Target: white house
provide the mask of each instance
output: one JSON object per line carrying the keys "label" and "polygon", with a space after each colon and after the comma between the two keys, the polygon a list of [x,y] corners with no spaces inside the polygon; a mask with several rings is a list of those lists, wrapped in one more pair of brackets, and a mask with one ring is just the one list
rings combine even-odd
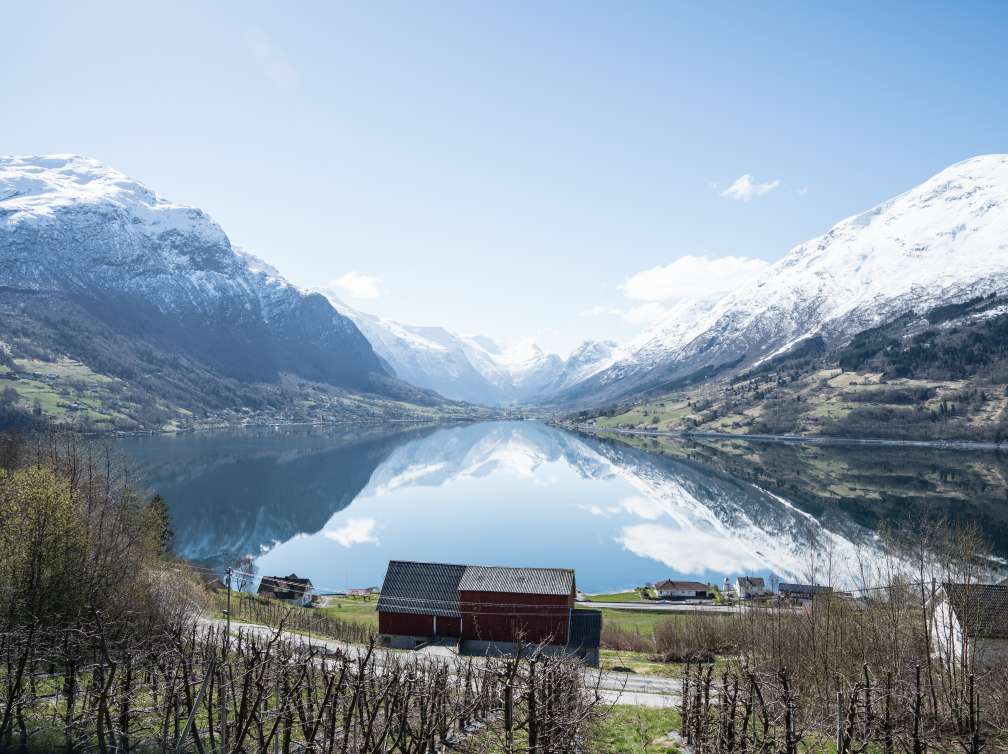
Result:
{"label": "white house", "polygon": [[679,600],[694,599],[707,599],[710,595],[710,588],[705,584],[693,581],[682,581],[667,580],[659,582],[654,586],[659,599]]}
{"label": "white house", "polygon": [[1008,661],[1008,584],[962,584],[945,582],[937,592],[931,604],[933,610],[932,633],[932,651],[936,654],[960,660],[974,660],[981,663]]}
{"label": "white house", "polygon": [[735,590],[740,600],[749,600],[764,596],[770,593],[766,586],[763,577],[740,576],[736,579]]}

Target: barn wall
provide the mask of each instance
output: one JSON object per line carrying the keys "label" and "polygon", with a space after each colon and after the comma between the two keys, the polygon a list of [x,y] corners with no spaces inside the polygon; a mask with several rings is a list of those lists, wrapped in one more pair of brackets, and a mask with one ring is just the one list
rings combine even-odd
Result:
{"label": "barn wall", "polygon": [[459,591],[462,616],[462,637],[467,640],[497,642],[511,642],[522,631],[527,642],[538,643],[544,641],[565,646],[568,642],[569,614],[574,605],[574,595],[560,596],[464,591]]}
{"label": "barn wall", "polygon": [[438,616],[436,622],[436,636],[441,637],[447,637],[456,638],[462,635],[462,618],[451,618]]}
{"label": "barn wall", "polygon": [[429,615],[421,615],[383,612],[379,612],[379,633],[384,634],[423,637],[429,637],[433,635],[433,617]]}

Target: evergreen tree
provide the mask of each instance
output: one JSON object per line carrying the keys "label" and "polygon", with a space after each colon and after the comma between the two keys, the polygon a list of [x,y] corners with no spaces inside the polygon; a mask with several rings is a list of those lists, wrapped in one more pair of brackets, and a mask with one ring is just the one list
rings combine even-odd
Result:
{"label": "evergreen tree", "polygon": [[156,531],[156,536],[161,554],[170,554],[173,548],[174,534],[170,512],[164,498],[159,494],[155,493],[148,503],[147,507],[151,514]]}

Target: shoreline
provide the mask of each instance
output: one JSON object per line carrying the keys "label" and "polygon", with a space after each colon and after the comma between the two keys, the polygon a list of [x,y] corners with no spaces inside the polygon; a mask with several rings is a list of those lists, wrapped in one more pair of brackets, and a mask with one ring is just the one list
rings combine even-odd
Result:
{"label": "shoreline", "polygon": [[965,450],[1008,451],[1008,444],[989,441],[951,440],[903,440],[892,438],[853,438],[818,435],[799,435],[739,434],[720,432],[665,431],[600,428],[580,424],[569,427],[575,431],[593,435],[610,434],[651,437],[666,437],[686,440],[691,439],[723,439],[790,444],[829,445],[848,445],[927,448],[953,450]]}
{"label": "shoreline", "polygon": [[397,419],[363,420],[303,421],[248,423],[226,423],[175,429],[148,429],[101,431],[82,431],[82,435],[96,437],[127,437],[194,434],[204,432],[305,427],[335,427],[356,425],[370,427],[375,427],[393,424],[429,425],[491,421],[491,419],[469,418],[456,417],[454,418],[444,417],[433,419]]}

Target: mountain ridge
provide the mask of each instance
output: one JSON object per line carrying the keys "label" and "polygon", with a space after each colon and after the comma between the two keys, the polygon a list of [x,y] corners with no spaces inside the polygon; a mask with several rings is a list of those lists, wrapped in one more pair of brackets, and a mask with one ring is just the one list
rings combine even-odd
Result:
{"label": "mountain ridge", "polygon": [[960,302],[976,296],[1008,291],[1008,155],[998,154],[973,157],[952,165],[921,184],[866,211],[844,219],[822,234],[793,248],[752,283],[715,300],[682,300],[668,317],[618,351],[612,364],[559,396],[556,403],[577,406],[600,405],[708,370],[741,368],[784,351],[802,339],[819,335],[834,344],[909,308],[919,311],[939,304]]}
{"label": "mountain ridge", "polygon": [[[75,155],[0,158],[0,276],[7,327],[0,335],[7,374],[17,378],[18,362],[63,359],[79,365],[74,374],[93,383],[114,379],[145,393],[132,409],[117,412],[122,426],[207,415],[218,409],[287,411],[297,407],[299,392],[326,406],[326,416],[340,415],[341,391],[433,406],[445,400],[395,379],[351,320],[341,315],[320,295],[301,291],[272,270],[248,265],[249,254],[235,252],[222,228],[202,210],[166,200],[142,184],[96,160]],[[46,389],[45,378],[24,392],[40,396],[55,409],[69,405],[88,415],[100,400],[78,389],[79,401]],[[164,405],[170,394],[174,409]]]}
{"label": "mountain ridge", "polygon": [[371,343],[376,352],[400,378],[415,385],[433,390],[450,398],[494,406],[508,406],[538,403],[577,383],[597,364],[607,359],[617,346],[613,341],[584,341],[566,357],[544,351],[532,341],[524,341],[507,349],[484,335],[465,336],[443,327],[407,325],[363,312],[345,303],[333,289],[316,289],[328,298],[333,307],[352,320]]}

